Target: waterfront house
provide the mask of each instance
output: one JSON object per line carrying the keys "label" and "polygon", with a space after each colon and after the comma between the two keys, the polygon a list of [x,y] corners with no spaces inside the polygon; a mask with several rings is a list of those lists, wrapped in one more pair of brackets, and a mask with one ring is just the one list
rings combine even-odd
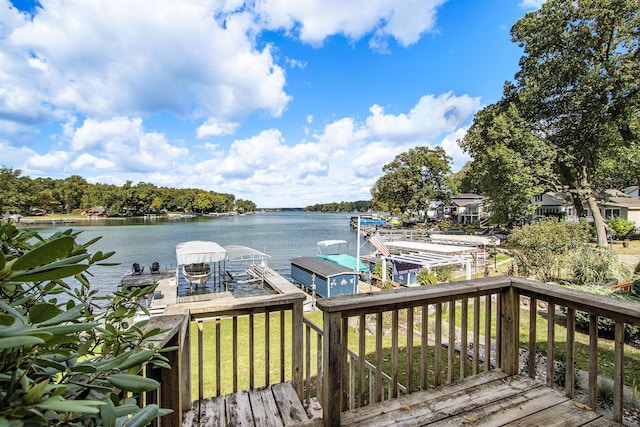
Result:
{"label": "waterfront house", "polygon": [[[622,191],[613,189],[606,191],[604,195],[599,196],[597,203],[599,207],[602,217],[606,220],[617,218],[626,219],[635,223],[638,230],[640,230],[640,198],[629,196],[627,193],[633,194],[633,188],[631,187]],[[532,202],[536,207],[535,213],[533,217],[534,221],[549,216],[554,216],[569,221],[579,221],[572,195],[568,192],[561,192],[551,191],[533,197]],[[583,204],[584,208],[583,217],[588,221],[592,221],[593,218],[590,210],[586,204]]]}
{"label": "waterfront house", "polygon": [[452,201],[448,209],[448,214],[450,218],[455,220],[461,224],[478,224],[488,216],[487,202],[487,198],[483,195],[468,193],[463,193],[452,198]]}
{"label": "waterfront house", "polygon": [[533,216],[533,220],[536,221],[548,216],[553,216],[564,219],[567,221],[577,221],[578,219],[575,207],[573,203],[573,198],[570,193],[566,192],[549,191],[540,195],[533,196],[532,203],[536,208],[535,212]]}
{"label": "waterfront house", "polygon": [[94,206],[96,207],[91,207],[84,209],[80,212],[80,215],[85,215],[92,218],[105,218],[109,216],[107,211],[105,207],[99,206]]}
{"label": "waterfront house", "polygon": [[640,232],[640,198],[630,197],[626,196],[624,197],[611,197],[599,202],[598,205],[601,211],[603,218],[606,220],[614,218],[622,218],[634,222],[636,225],[636,230]]}

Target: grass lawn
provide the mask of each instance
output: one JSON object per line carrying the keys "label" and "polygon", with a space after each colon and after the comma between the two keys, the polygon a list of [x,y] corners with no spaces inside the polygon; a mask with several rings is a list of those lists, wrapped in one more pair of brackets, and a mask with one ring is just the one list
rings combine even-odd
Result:
{"label": "grass lawn", "polygon": [[[215,322],[211,321],[203,324],[203,353],[205,359],[202,382],[205,396],[216,395],[216,386]],[[232,319],[225,319],[220,322],[221,339],[220,358],[220,393],[225,394],[233,391],[233,348],[231,340]],[[250,390],[249,317],[238,317],[237,390]],[[254,327],[257,332],[254,337],[254,388],[266,385],[265,315],[255,315]],[[269,383],[280,382],[280,315],[274,312],[269,319],[270,340],[269,357]],[[640,380],[640,350],[625,344],[624,371],[625,385],[632,387]],[[601,337],[599,341],[599,375],[611,378],[613,374],[613,358],[614,346],[611,340]],[[396,365],[399,382],[406,384],[408,369],[406,349],[407,337],[402,326],[397,338],[399,349]],[[588,334],[577,331],[575,341],[576,368],[588,371]],[[564,360],[566,345],[566,330],[561,316],[557,316],[555,328],[555,346],[556,360]],[[199,384],[197,367],[198,355],[197,324],[192,325],[192,392],[195,399],[198,395]],[[284,326],[285,334],[285,380],[291,380],[291,317],[287,313]],[[546,354],[547,342],[547,315],[541,311],[537,317],[537,345],[539,354]],[[383,338],[382,360],[384,373],[390,374],[393,368],[392,333],[386,333]],[[420,383],[420,340],[417,335],[414,339],[413,380],[416,389]],[[520,336],[521,348],[526,348],[529,335],[529,312],[526,308],[521,311]],[[366,359],[373,364],[377,364],[375,336],[368,333],[365,339]],[[431,339],[428,352],[428,373],[429,385],[433,385],[434,375],[434,347]],[[316,335],[311,333],[311,376],[316,375]],[[358,332],[355,326],[349,329],[349,345],[352,351],[358,353]],[[304,315],[318,326],[322,326],[322,312],[316,311]],[[435,328],[435,310],[430,310],[428,328],[432,339]],[[448,329],[446,323],[448,319],[447,304],[443,304],[443,336],[447,337]],[[441,373],[444,380],[447,370],[447,350],[443,348]],[[383,321],[383,329],[388,332],[391,327],[391,315],[385,314]],[[480,335],[484,335],[484,301],[481,305]],[[469,331],[473,330],[473,305],[469,303]],[[399,325],[405,325],[407,312],[402,309],[399,313]],[[419,308],[414,311],[414,322],[418,330],[420,321]],[[461,309],[456,307],[456,325],[461,324]],[[456,357],[456,379],[459,374],[459,361]],[[369,316],[369,320],[375,323],[375,316]],[[492,316],[495,320],[495,303]],[[490,332],[495,338],[495,328]]]}

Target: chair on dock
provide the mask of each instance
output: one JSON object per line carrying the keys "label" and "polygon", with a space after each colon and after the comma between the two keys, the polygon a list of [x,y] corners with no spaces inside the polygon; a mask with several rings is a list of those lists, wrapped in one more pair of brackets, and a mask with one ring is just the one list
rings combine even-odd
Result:
{"label": "chair on dock", "polygon": [[132,270],[132,275],[140,275],[143,273],[144,269],[144,267],[141,267],[139,263],[133,263]]}
{"label": "chair on dock", "polygon": [[150,273],[153,274],[158,274],[160,269],[160,266],[158,262],[153,262],[150,268]]}

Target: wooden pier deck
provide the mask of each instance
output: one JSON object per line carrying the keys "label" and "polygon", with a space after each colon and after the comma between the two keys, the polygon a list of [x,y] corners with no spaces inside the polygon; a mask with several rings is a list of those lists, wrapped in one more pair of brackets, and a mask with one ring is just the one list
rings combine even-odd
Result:
{"label": "wooden pier deck", "polygon": [[[348,411],[343,413],[341,426],[392,426],[397,427],[408,426],[559,426],[572,427],[621,426],[587,407],[570,399],[562,393],[525,376],[509,376],[499,371],[492,371],[433,389],[404,396]],[[309,410],[305,410],[290,383],[282,383],[252,391],[246,391],[205,399],[201,403],[195,402],[183,418],[183,426],[323,426],[322,412],[317,403]]]}

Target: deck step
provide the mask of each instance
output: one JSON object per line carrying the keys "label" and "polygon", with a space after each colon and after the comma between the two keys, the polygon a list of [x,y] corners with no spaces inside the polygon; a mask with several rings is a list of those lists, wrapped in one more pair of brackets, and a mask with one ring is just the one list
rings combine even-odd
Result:
{"label": "deck step", "polygon": [[321,425],[321,421],[315,424],[310,419],[291,383],[287,382],[249,391],[241,391],[222,396],[207,398],[200,401],[194,401],[190,410],[184,413],[182,426],[258,426],[273,427],[307,425]]}

